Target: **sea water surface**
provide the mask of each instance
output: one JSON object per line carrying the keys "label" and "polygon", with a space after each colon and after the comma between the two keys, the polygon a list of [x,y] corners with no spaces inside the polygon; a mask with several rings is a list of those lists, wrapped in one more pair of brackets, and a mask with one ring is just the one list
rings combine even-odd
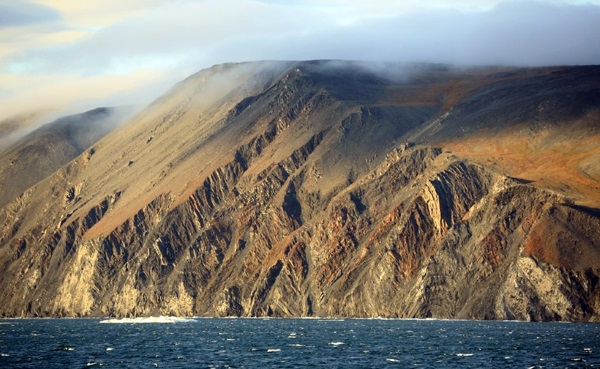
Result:
{"label": "sea water surface", "polygon": [[140,319],[0,319],[0,368],[83,368],[87,367],[170,368],[376,368],[384,367],[399,368],[419,367],[438,368],[600,368],[600,325],[575,323],[540,323],[480,321],[353,319],[273,319],[144,318]]}

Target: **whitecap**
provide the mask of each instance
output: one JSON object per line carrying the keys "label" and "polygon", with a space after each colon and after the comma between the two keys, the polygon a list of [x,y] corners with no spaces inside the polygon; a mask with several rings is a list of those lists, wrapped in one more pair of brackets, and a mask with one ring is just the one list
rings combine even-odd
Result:
{"label": "whitecap", "polygon": [[398,360],[393,358],[389,358],[387,359],[386,360],[386,361],[391,362],[401,362]]}
{"label": "whitecap", "polygon": [[305,345],[301,344],[290,344],[287,346],[294,347],[305,347]]}
{"label": "whitecap", "polygon": [[457,353],[456,356],[459,357],[470,357],[475,355],[471,353],[470,353]]}
{"label": "whitecap", "polygon": [[112,351],[115,349],[111,347],[107,347],[106,350],[107,351]]}
{"label": "whitecap", "polygon": [[89,362],[85,365],[88,367],[92,366],[96,366],[98,364],[95,362]]}
{"label": "whitecap", "polygon": [[2,353],[1,352],[0,357],[8,357],[11,355],[3,353]]}
{"label": "whitecap", "polygon": [[344,342],[339,342],[340,341],[336,342],[330,342],[329,345],[334,346],[339,346],[344,344]]}
{"label": "whitecap", "polygon": [[275,352],[279,352],[282,350],[280,349],[268,349],[267,352],[272,352],[270,353]]}
{"label": "whitecap", "polygon": [[63,350],[66,351],[73,351],[76,350],[72,347],[63,347]]}
{"label": "whitecap", "polygon": [[101,320],[99,323],[122,324],[129,324],[152,323],[174,323],[194,321],[194,318],[186,318],[167,316],[160,316],[156,317],[149,317],[127,318],[118,318]]}

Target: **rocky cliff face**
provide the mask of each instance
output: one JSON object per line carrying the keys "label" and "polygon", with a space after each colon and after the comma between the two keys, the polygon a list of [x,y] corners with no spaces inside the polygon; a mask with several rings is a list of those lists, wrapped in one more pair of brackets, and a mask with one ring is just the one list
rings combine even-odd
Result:
{"label": "rocky cliff face", "polygon": [[[572,136],[583,128],[589,137],[599,137],[597,84],[569,84],[577,94],[577,109],[550,108],[521,120],[513,112],[540,103],[529,94],[498,93],[510,86],[535,85],[542,102],[560,98],[562,90],[545,80],[558,73],[563,84],[582,77],[600,82],[600,70],[581,68],[526,70],[454,70],[438,66],[385,66],[400,72],[380,74],[374,66],[352,63],[306,62],[302,63],[257,63],[218,66],[188,78],[127,124],[113,132],[45,180],[25,191],[0,210],[0,289],[0,313],[5,316],[139,316],[144,315],[421,317],[544,320],[600,320],[600,218],[593,202],[574,201],[570,186],[561,191],[516,175],[518,163],[508,167],[496,153],[463,149],[494,144],[475,141],[490,125],[499,130],[527,127],[534,133],[541,129],[528,121],[559,116],[552,129],[562,128]],[[597,139],[571,165],[592,165],[600,143]],[[493,122],[475,104],[478,96],[494,97],[487,112],[495,117]],[[589,189],[599,182],[592,169],[582,188]]]}

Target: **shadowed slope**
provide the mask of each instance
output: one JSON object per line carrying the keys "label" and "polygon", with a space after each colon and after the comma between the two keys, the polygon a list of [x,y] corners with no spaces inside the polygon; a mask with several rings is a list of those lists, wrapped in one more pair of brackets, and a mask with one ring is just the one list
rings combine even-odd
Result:
{"label": "shadowed slope", "polygon": [[48,110],[39,110],[26,113],[18,114],[13,116],[7,117],[1,120],[0,121],[0,151],[11,145],[17,140],[27,133],[33,130],[35,125],[37,125],[51,112]]}

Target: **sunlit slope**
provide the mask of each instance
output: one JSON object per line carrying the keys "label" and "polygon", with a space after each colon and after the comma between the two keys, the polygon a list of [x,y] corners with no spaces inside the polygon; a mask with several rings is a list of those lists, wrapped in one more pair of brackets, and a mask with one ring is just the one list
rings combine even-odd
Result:
{"label": "sunlit slope", "polygon": [[529,181],[535,186],[551,189],[567,196],[578,204],[600,209],[600,67],[580,67],[576,68],[551,68],[528,71],[531,76],[508,73],[498,82],[479,89],[455,106],[451,112],[427,131],[430,141],[437,142],[460,154],[485,164],[489,164],[508,175]]}
{"label": "sunlit slope", "polygon": [[[521,179],[541,188],[547,188],[567,196],[577,204],[598,209],[600,205],[600,136],[598,128],[593,128],[575,123],[571,123],[568,131],[554,127],[548,127],[537,132],[533,132],[528,128],[521,126],[513,127],[514,132],[491,134],[487,132],[480,132],[470,137],[445,143],[446,147],[460,155],[493,167],[511,176]],[[599,126],[600,115],[595,113],[587,118]]]}

